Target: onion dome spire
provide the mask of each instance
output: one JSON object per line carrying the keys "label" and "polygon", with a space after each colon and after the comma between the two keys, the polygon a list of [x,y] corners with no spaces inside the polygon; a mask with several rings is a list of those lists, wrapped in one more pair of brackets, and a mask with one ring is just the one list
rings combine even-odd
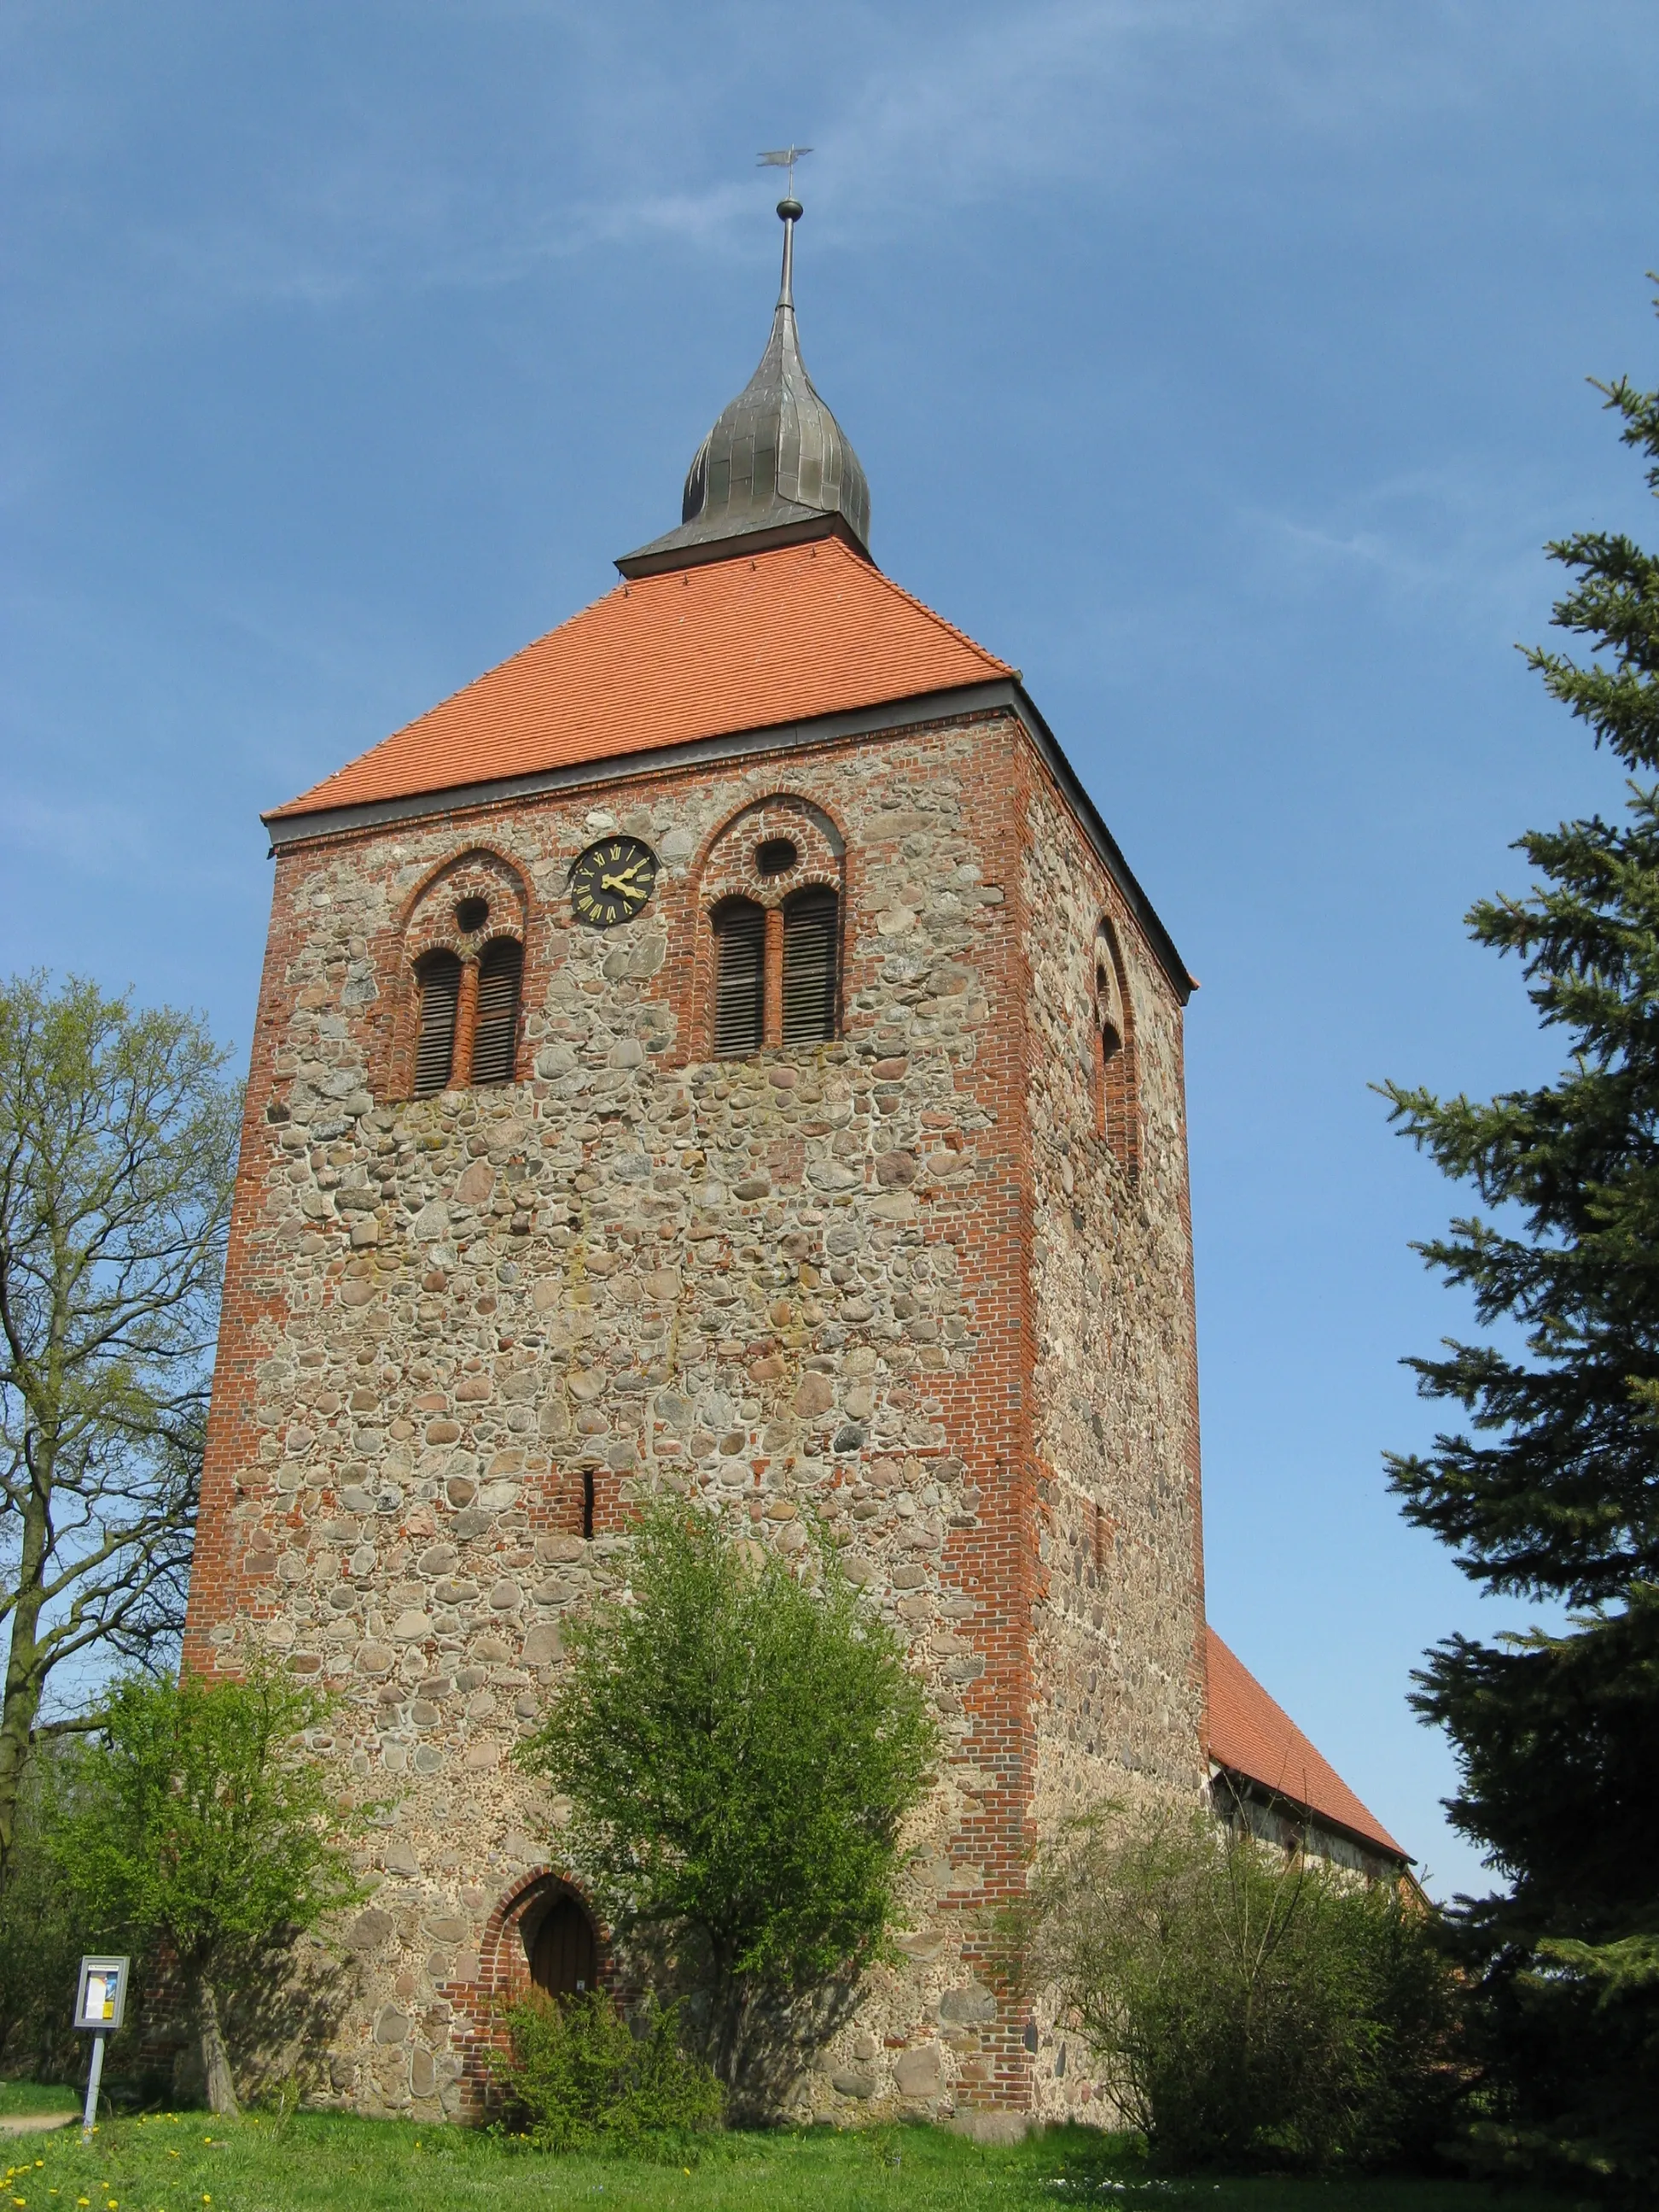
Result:
{"label": "onion dome spire", "polygon": [[784,229],[781,285],[769,343],[750,381],[721,413],[692,460],[684,484],[681,526],[616,562],[624,576],[641,575],[824,534],[840,526],[867,556],[869,492],[862,467],[836,419],[814,388],[801,357],[793,295],[793,228],[805,210],[792,192],[776,205]]}

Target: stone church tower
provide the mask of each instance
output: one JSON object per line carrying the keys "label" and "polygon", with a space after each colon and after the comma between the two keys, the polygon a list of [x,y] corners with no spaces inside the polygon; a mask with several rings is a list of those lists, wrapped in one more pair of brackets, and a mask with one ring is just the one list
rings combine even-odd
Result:
{"label": "stone church tower", "polygon": [[630,1502],[662,1488],[698,1498],[759,1541],[799,1552],[809,1504],[927,1677],[949,1747],[908,1881],[907,1969],[874,1973],[863,2008],[801,2087],[801,2113],[1057,2112],[1088,2100],[1087,2069],[1047,2012],[995,1994],[986,1964],[991,1912],[1021,1887],[1032,1841],[1067,1808],[1147,1789],[1197,1802],[1206,1775],[1194,1326],[1182,1059],[1185,966],[1015,670],[911,598],[873,562],[864,472],[800,361],[786,200],[783,288],[762,363],[693,459],[679,526],[625,559],[611,593],[267,818],[276,860],[210,1426],[186,1656],[199,1668],[234,1668],[253,1644],[343,1700],[319,1751],[398,1807],[380,1837],[325,2086],[341,2103],[434,2118],[470,2108],[489,2001],[531,1978],[568,1987],[600,1970],[603,1941],[560,1864],[561,1814],[507,1760],[559,1670],[562,1621],[625,1572]]}

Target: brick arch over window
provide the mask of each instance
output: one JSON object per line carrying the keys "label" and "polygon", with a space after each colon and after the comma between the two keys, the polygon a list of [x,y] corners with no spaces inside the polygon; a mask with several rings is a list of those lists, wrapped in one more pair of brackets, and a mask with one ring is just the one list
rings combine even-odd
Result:
{"label": "brick arch over window", "polygon": [[387,1086],[392,1097],[422,1097],[451,1087],[511,1082],[517,1074],[521,1042],[523,991],[528,933],[528,896],[519,870],[496,853],[473,849],[441,866],[416,891],[405,908],[400,936],[402,995]]}
{"label": "brick arch over window", "polygon": [[806,1049],[840,1033],[847,852],[842,831],[825,811],[805,799],[780,793],[751,803],[722,825],[709,842],[696,872],[694,1049],[697,1057],[744,1057],[770,1047]]}
{"label": "brick arch over window", "polygon": [[1116,933],[1110,921],[1103,918],[1097,927],[1093,950],[1092,1001],[1097,1131],[1125,1174],[1133,1181],[1139,1170],[1140,1140],[1135,1033],[1132,994]]}

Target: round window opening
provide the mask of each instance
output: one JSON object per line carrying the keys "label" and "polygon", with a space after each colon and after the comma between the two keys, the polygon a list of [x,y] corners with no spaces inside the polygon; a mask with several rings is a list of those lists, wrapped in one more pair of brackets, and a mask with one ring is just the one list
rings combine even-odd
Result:
{"label": "round window opening", "polygon": [[763,878],[774,878],[785,873],[794,866],[799,857],[798,847],[787,837],[775,837],[764,840],[757,849],[756,860],[758,872]]}
{"label": "round window opening", "polygon": [[455,916],[458,927],[463,933],[472,933],[483,928],[489,920],[489,908],[488,901],[479,896],[463,898],[456,907]]}

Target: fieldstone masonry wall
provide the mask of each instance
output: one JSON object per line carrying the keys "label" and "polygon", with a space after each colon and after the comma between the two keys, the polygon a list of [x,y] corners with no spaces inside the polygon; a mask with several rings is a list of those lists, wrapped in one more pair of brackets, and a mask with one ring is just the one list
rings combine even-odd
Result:
{"label": "fieldstone masonry wall", "polygon": [[[1033,1030],[1028,1087],[1035,1212],[1030,1280],[1037,1340],[1035,1371],[1040,1585],[1033,1623],[1032,1667],[1040,1717],[1033,1814],[1042,1832],[1079,1806],[1159,1794],[1198,1799],[1204,1703],[1202,1565],[1195,1342],[1180,1003],[1163,971],[1144,957],[1126,960],[1135,1123],[1133,1145],[1115,1148],[1100,1127],[1101,1057],[1095,982],[1099,918],[1107,918],[1119,949],[1135,944],[1131,919],[1074,820],[1041,785],[1032,793],[1024,855]],[[1084,2049],[1056,2019],[1052,1998],[1036,2005],[1033,2100],[1041,2112],[1070,2114],[1093,2095]]]}
{"label": "fieldstone masonry wall", "polygon": [[[1000,714],[722,767],[632,775],[586,790],[319,838],[280,854],[248,1097],[186,1651],[193,1665],[234,1668],[254,1641],[344,1697],[338,1722],[313,1744],[367,1796],[398,1798],[371,1857],[374,1896],[346,1934],[357,1963],[331,2051],[327,2094],[362,2110],[457,2115],[476,2103],[491,1998],[524,1984],[526,1916],[557,1881],[562,1807],[507,1763],[560,1667],[562,1622],[627,1571],[629,1502],[660,1487],[697,1498],[751,1540],[799,1553],[806,1510],[827,1522],[854,1577],[907,1637],[946,1732],[949,1759],[914,1833],[904,1969],[875,1972],[859,2014],[798,2088],[800,2115],[1056,2105],[1088,2093],[1086,2069],[1062,2065],[1051,2019],[993,1988],[988,1915],[1020,1886],[1038,1823],[1123,1781],[1195,1793],[1200,1784],[1195,1414],[1179,1005],[1015,720]],[[842,1036],[815,1049],[707,1060],[708,907],[744,867],[728,828],[783,824],[844,896]],[[435,927],[428,884],[500,884],[526,946],[518,1079],[508,1087],[408,1101],[413,957]],[[1088,1133],[1088,948],[1100,912],[1112,913],[1132,975],[1146,1139],[1133,1188]],[[657,894],[638,921],[603,934],[570,927],[563,885],[577,853],[613,825],[648,839],[663,863]]]}

